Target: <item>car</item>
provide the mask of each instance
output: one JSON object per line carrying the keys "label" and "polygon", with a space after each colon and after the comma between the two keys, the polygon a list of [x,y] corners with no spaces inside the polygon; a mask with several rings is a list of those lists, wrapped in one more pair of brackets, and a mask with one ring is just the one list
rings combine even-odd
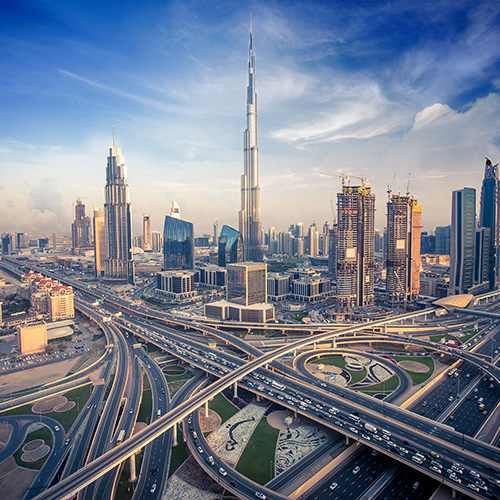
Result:
{"label": "car", "polygon": [[360,467],[358,466],[356,466],[352,471],[353,474],[358,474],[360,470]]}
{"label": "car", "polygon": [[479,487],[472,483],[470,483],[466,486],[470,489],[474,491],[478,492],[480,491]]}
{"label": "car", "polygon": [[60,430],[59,426],[55,425],[54,429],[55,431],[59,431]]}
{"label": "car", "polygon": [[133,414],[133,410],[134,411],[132,407],[129,412],[131,414]]}
{"label": "car", "polygon": [[452,402],[454,398],[452,397],[454,396],[450,396],[448,399],[448,401]]}
{"label": "car", "polygon": [[421,404],[422,408],[423,407],[427,406],[427,401],[423,401]]}
{"label": "car", "polygon": [[204,451],[203,448],[201,446],[197,446],[197,450],[201,455]]}
{"label": "car", "polygon": [[474,470],[470,470],[469,473],[472,476],[476,479],[480,479],[480,475],[475,471]]}
{"label": "car", "polygon": [[65,446],[69,445],[70,441],[70,439],[66,439],[64,443],[64,445],[67,445]]}
{"label": "car", "polygon": [[420,484],[417,480],[413,485],[413,490],[417,490],[419,488]]}
{"label": "car", "polygon": [[461,484],[462,480],[458,477],[455,475],[450,475],[449,478],[453,481],[459,484]]}
{"label": "car", "polygon": [[221,476],[225,476],[227,475],[227,471],[223,468],[221,466],[218,471]]}
{"label": "car", "polygon": [[358,434],[358,430],[356,428],[352,427],[349,428],[349,429],[352,433],[357,434]]}
{"label": "car", "polygon": [[329,486],[330,490],[333,490],[337,488],[338,484],[337,482],[333,482],[330,486],[330,488]]}
{"label": "car", "polygon": [[238,484],[234,481],[230,481],[230,485],[235,488],[238,488]]}
{"label": "car", "polygon": [[431,466],[429,469],[439,474],[443,473],[441,472],[443,471],[439,468],[435,466]]}
{"label": "car", "polygon": [[400,453],[405,454],[409,454],[409,451],[405,448],[404,447],[400,447],[399,449]]}
{"label": "car", "polygon": [[153,467],[151,470],[151,474],[154,475],[156,475],[158,471],[158,468],[157,467]]}
{"label": "car", "polygon": [[374,449],[372,449],[371,454],[372,456],[376,456],[378,454],[378,450]]}
{"label": "car", "polygon": [[154,493],[156,489],[157,485],[158,484],[154,483],[151,488],[150,491],[150,493]]}
{"label": "car", "polygon": [[255,494],[255,496],[261,500],[266,500],[266,498],[267,498],[265,494],[259,491],[256,491]]}

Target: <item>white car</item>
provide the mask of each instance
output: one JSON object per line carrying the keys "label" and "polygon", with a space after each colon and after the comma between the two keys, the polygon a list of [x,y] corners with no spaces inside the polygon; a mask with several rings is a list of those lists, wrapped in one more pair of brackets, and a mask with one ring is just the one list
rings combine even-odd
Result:
{"label": "white car", "polygon": [[338,484],[339,483],[333,482],[330,486],[330,488],[329,486],[330,490],[333,490],[337,488]]}
{"label": "white car", "polygon": [[223,468],[219,468],[219,473],[221,476],[225,476],[227,475],[227,471]]}
{"label": "white car", "polygon": [[356,466],[352,471],[353,474],[358,474],[360,470],[360,467],[358,466]]}
{"label": "white car", "polygon": [[255,492],[255,496],[261,500],[266,500],[267,496],[262,493],[263,492],[257,491]]}

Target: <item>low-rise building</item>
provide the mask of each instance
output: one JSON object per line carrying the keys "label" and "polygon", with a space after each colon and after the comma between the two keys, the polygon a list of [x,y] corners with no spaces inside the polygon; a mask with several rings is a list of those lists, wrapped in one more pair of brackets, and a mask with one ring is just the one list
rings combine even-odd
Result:
{"label": "low-rise building", "polygon": [[47,344],[47,327],[45,323],[36,323],[38,324],[26,325],[26,324],[17,326],[17,346],[18,350],[21,355],[28,355],[44,351]]}
{"label": "low-rise building", "polygon": [[194,289],[194,279],[195,273],[192,271],[164,271],[156,273],[157,281],[157,287],[156,292],[161,295],[171,297],[178,299],[186,298],[195,296],[196,292]]}

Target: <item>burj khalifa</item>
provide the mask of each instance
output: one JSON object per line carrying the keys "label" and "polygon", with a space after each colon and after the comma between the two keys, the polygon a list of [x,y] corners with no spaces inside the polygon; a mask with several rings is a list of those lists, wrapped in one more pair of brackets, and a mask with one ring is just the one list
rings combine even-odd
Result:
{"label": "burj khalifa", "polygon": [[247,127],[244,133],[244,172],[241,178],[241,209],[239,213],[239,229],[242,235],[244,244],[244,260],[249,261],[261,261],[263,256],[261,206],[259,179],[257,135],[257,95],[255,89],[255,58],[253,52],[253,39],[252,30],[250,30],[249,57],[249,81],[247,89]]}

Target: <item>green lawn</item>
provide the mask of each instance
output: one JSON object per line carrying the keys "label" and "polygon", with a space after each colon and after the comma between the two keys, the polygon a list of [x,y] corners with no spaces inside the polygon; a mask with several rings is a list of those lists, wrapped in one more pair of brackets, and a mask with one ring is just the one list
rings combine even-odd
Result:
{"label": "green lawn", "polygon": [[429,379],[433,374],[435,368],[433,359],[429,357],[419,357],[397,356],[392,356],[393,359],[399,363],[401,361],[412,361],[420,363],[428,367],[429,369],[426,373],[415,372],[405,369],[411,378],[414,386],[422,383]]}
{"label": "green lawn", "polygon": [[110,377],[109,382],[104,395],[103,399],[105,402],[108,398],[114,381],[115,375],[113,372]]}
{"label": "green lawn", "polygon": [[[187,380],[193,377],[193,376],[192,372],[188,371],[186,371],[186,372],[180,375],[169,375],[165,373],[164,374],[167,381],[168,382],[172,382],[180,380]],[[165,372],[166,371],[164,367],[163,372]]]}
{"label": "green lawn", "polygon": [[178,440],[178,444],[176,447],[172,447],[172,450],[170,466],[168,477],[172,476],[175,472],[184,462],[188,457],[188,452],[186,446],[182,438],[182,434],[178,426],[177,432]]}
{"label": "green lawn", "polygon": [[[150,388],[143,390],[141,403],[138,414],[137,421],[147,423],[149,424],[151,420],[152,410],[152,394]],[[146,376],[143,378],[147,378]]]}
{"label": "green lawn", "polygon": [[274,471],[275,453],[279,430],[272,428],[267,422],[266,418],[262,418],[256,428],[249,440],[244,450],[236,467],[236,470],[257,483],[263,485],[267,483],[274,475]]}
{"label": "green lawn", "polygon": [[219,392],[209,403],[209,408],[219,414],[223,423],[239,411],[234,405],[230,402]]}
{"label": "green lawn", "polygon": [[382,393],[387,394],[391,392],[397,388],[399,384],[399,379],[396,374],[389,379],[383,382],[360,388],[356,388],[352,389],[370,395]]}
{"label": "green lawn", "polygon": [[53,445],[53,436],[52,431],[45,425],[38,430],[28,433],[25,440],[21,446],[14,454],[14,458],[16,462],[19,466],[24,467],[29,469],[40,470],[43,465],[48,457],[50,456],[50,452],[44,457],[40,459],[35,462],[25,462],[20,459],[23,453],[22,449],[25,444],[36,439],[43,439],[45,443],[52,449]]}
{"label": "green lawn", "polygon": [[351,379],[348,385],[356,384],[361,381],[365,378],[367,373],[366,368],[364,368],[361,370],[351,370],[346,368],[346,363],[344,357],[341,355],[334,356],[326,356],[319,359],[313,361],[313,363],[318,364],[322,364],[330,366],[335,366],[340,368],[344,370],[350,374]]}
{"label": "green lawn", "polygon": [[[78,410],[83,408],[90,396],[92,390],[90,385],[86,385],[64,393],[64,395],[69,401],[73,401],[76,403],[74,408],[65,412],[52,412],[43,415],[52,418],[60,423],[67,433],[78,415]],[[29,404],[1,413],[4,415],[29,415],[38,414],[31,411],[33,404]]]}

